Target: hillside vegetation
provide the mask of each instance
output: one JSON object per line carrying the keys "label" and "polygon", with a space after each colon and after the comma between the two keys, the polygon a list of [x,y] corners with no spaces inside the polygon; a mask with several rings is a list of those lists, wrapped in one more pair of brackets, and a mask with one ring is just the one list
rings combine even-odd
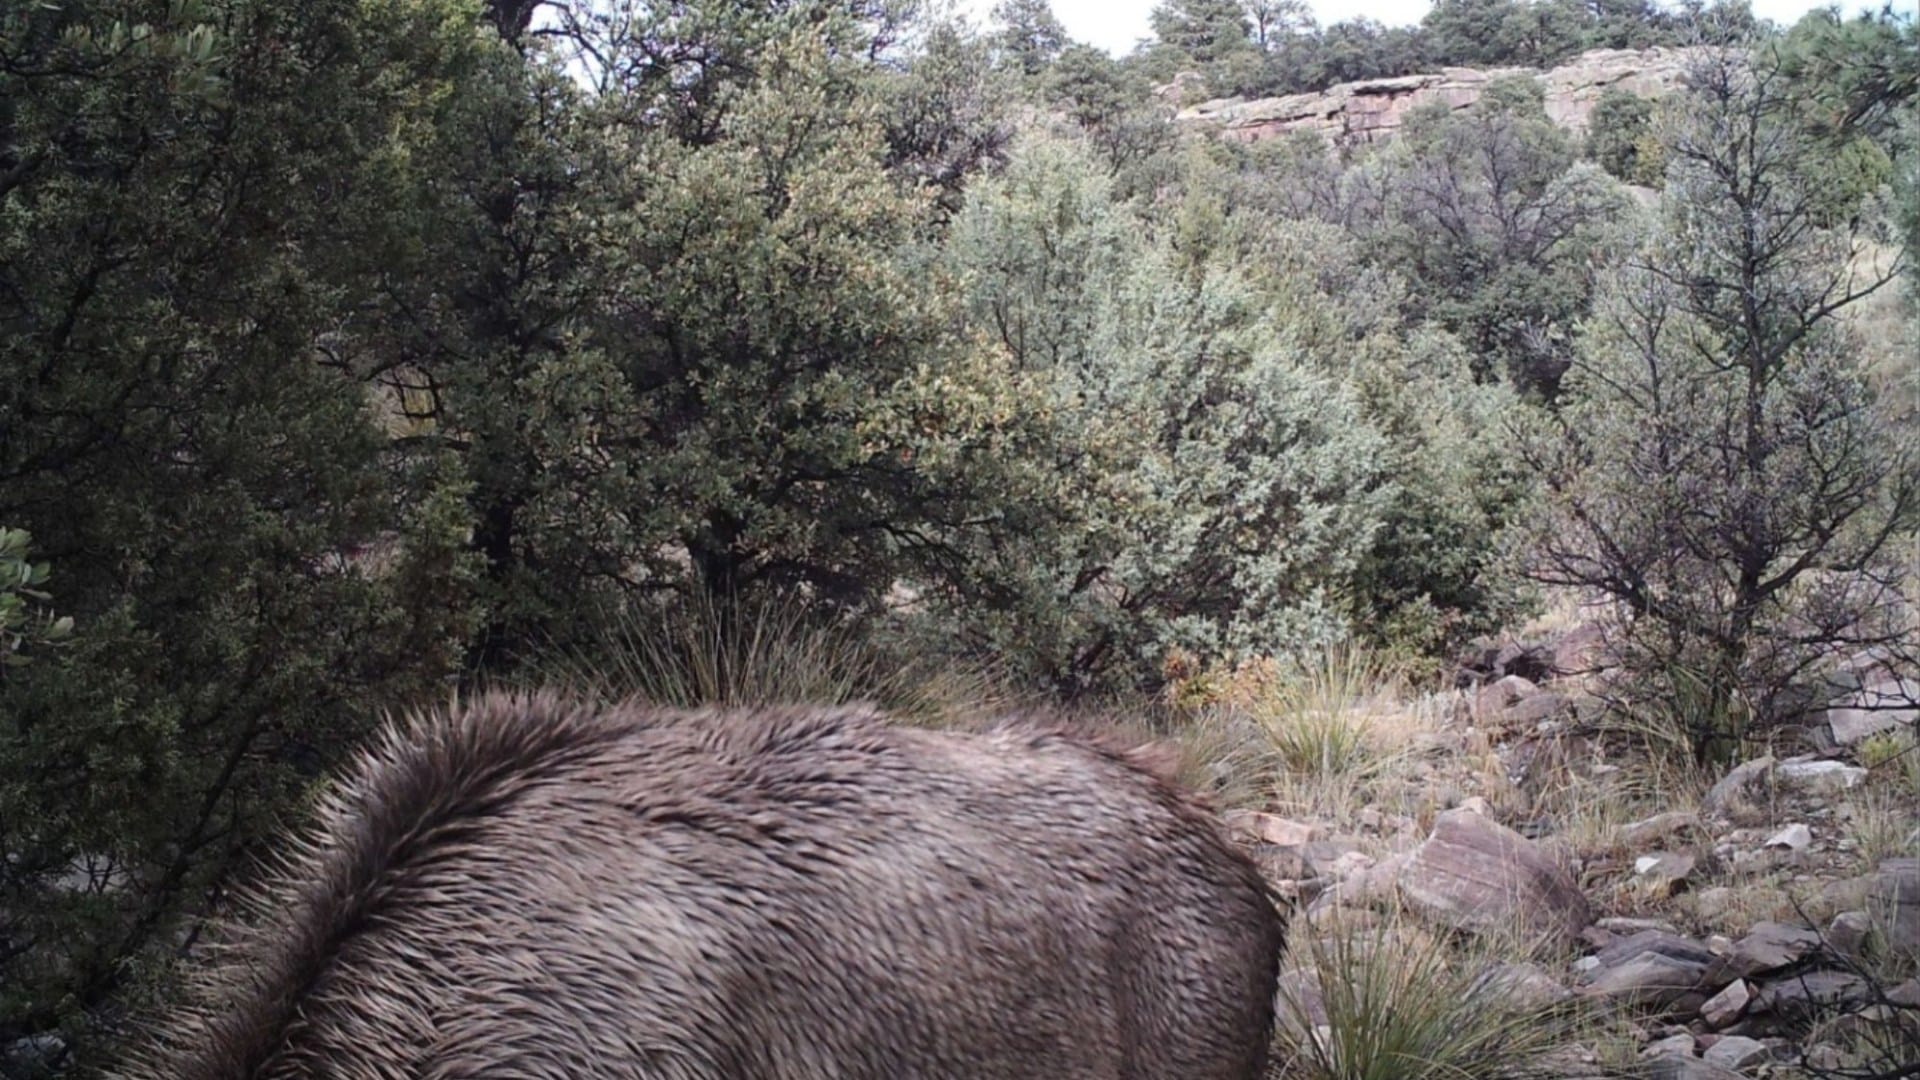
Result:
{"label": "hillside vegetation", "polygon": [[[560,681],[669,702],[876,699],[916,723],[959,723],[1007,703],[1096,714],[1184,746],[1193,779],[1234,810],[1301,904],[1291,978],[1290,1076],[1441,1076],[1601,1067],[1668,1032],[1747,1038],[1701,1018],[1699,988],[1562,997],[1572,965],[1641,930],[1737,938],[1766,920],[1867,918],[1858,950],[1802,951],[1712,989],[1834,970],[1870,989],[1781,1007],[1753,1037],[1829,1049],[1791,1066],[1835,1076],[1914,1076],[1914,962],[1867,899],[1800,916],[1799,895],[1916,856],[1914,575],[1920,570],[1920,328],[1909,265],[1920,249],[1920,41],[1911,17],[1812,14],[1790,28],[1755,21],[1743,6],[1442,0],[1417,28],[1314,24],[1299,3],[1165,0],[1151,42],[1122,60],[1069,40],[1042,0],[1007,0],[984,28],[899,0],[60,0],[0,5],[0,1075],[82,1074],[106,1062],[132,1014],[167,996],[224,900],[382,716],[488,684]],[[1311,133],[1241,144],[1180,123],[1156,87],[1194,71],[1212,94],[1266,95],[1449,65],[1544,67],[1588,48],[1692,47],[1684,88],[1652,100],[1611,92],[1578,134],[1552,122],[1534,79],[1494,80],[1469,105],[1427,104],[1378,145],[1334,147]],[[1395,891],[1399,867],[1480,818],[1584,904],[1578,928],[1467,926]],[[1750,768],[1740,799],[1707,797],[1734,764],[1810,753],[1836,786],[1788,797],[1799,761]],[[1481,1006],[1493,963],[1552,999],[1523,1015]],[[1389,1031],[1366,1027],[1413,998],[1457,1008]],[[1769,846],[1759,834],[1814,814],[1813,845]],[[1633,857],[1694,859],[1657,887]],[[1622,831],[1700,802],[1690,825]],[[1517,663],[1549,646],[1581,662]]]}

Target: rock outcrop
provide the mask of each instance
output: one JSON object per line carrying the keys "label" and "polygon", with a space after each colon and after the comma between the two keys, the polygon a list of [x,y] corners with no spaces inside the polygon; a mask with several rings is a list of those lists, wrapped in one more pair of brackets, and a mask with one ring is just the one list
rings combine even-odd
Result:
{"label": "rock outcrop", "polygon": [[1207,101],[1179,112],[1180,121],[1219,124],[1224,137],[1248,142],[1303,130],[1319,132],[1338,145],[1351,145],[1381,141],[1398,130],[1412,110],[1435,101],[1457,110],[1478,101],[1488,83],[1506,76],[1530,76],[1542,83],[1549,117],[1574,131],[1583,131],[1593,107],[1605,91],[1615,87],[1647,98],[1662,96],[1680,85],[1694,50],[1682,48],[1653,48],[1644,50],[1592,50],[1563,65],[1544,72],[1526,68],[1447,68],[1437,72],[1338,84],[1321,92],[1251,100],[1234,98]]}

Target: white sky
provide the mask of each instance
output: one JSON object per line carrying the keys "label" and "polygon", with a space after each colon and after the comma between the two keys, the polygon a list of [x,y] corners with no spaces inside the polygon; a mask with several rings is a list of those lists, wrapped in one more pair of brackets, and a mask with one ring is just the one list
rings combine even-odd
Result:
{"label": "white sky", "polygon": [[[1139,39],[1150,35],[1148,15],[1158,0],[1052,0],[1053,9],[1074,39],[1098,45],[1118,55],[1130,51]],[[1389,25],[1417,23],[1430,6],[1429,0],[1313,0],[1312,6],[1322,26],[1364,13]],[[1822,4],[1812,0],[1750,0],[1756,15],[1785,24],[1798,19],[1804,12]],[[958,0],[960,8],[973,14],[976,22],[983,26],[996,0]],[[1880,5],[1859,0],[1843,0],[1841,5],[1846,11]],[[1913,12],[1915,0],[1897,0],[1895,8]]]}

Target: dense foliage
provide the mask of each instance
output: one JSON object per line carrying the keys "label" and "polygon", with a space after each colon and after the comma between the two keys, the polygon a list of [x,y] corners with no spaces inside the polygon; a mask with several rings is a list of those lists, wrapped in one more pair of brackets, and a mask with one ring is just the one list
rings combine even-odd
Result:
{"label": "dense foliage", "polygon": [[[1850,298],[1899,273],[1897,228],[1920,228],[1912,22],[1819,15],[1770,38],[1737,8],[1685,17],[1650,5],[1444,0],[1419,28],[1315,24],[1298,3],[1168,0],[1144,49],[1121,59],[1069,40],[1043,0],[1005,0],[984,32],[934,19],[903,0],[573,0],[61,0],[0,5],[0,1069],[92,1068],[156,993],[268,835],[380,716],[482,681],[630,660],[636,631],[702,612],[702,641],[758,641],[742,611],[788,611],[820,640],[858,642],[863,672],[988,665],[1029,689],[1069,696],[1160,689],[1171,666],[1282,657],[1349,640],[1429,663],[1528,609],[1529,577],[1612,593],[1652,668],[1691,672],[1717,707],[1782,711],[1794,680],[1843,646],[1887,639],[1893,550],[1913,529],[1911,391],[1846,321]],[[1310,136],[1231,145],[1178,129],[1154,86],[1192,68],[1213,88],[1272,91],[1446,63],[1543,64],[1588,47],[1687,42],[1736,28],[1761,32],[1683,98],[1604,100],[1584,141],[1551,122],[1534,81],[1496,82],[1470,107],[1426,111],[1388,145],[1338,148]],[[676,687],[754,683],[672,644]],[[1665,188],[1646,212],[1619,181]]]}
{"label": "dense foliage", "polygon": [[1805,703],[1796,697],[1823,663],[1865,648],[1899,646],[1909,635],[1897,541],[1920,519],[1920,467],[1912,416],[1903,414],[1898,397],[1874,392],[1865,344],[1837,314],[1890,282],[1895,272],[1862,258],[1863,230],[1818,227],[1828,209],[1821,138],[1797,123],[1779,56],[1765,53],[1752,63],[1726,56],[1700,62],[1679,117],[1662,213],[1635,236],[1633,251],[1608,274],[1584,334],[1551,450],[1540,458],[1554,503],[1537,570],[1544,580],[1599,591],[1623,605],[1622,650],[1643,677],[1633,690],[1684,721],[1699,756],[1730,753],[1745,727],[1790,720]]}
{"label": "dense foliage", "polygon": [[1437,0],[1417,25],[1390,27],[1363,15],[1320,27],[1305,0],[1162,0],[1152,18],[1155,36],[1141,59],[1163,80],[1183,70],[1199,73],[1204,91],[1214,96],[1261,96],[1317,90],[1341,82],[1397,76],[1449,67],[1551,67],[1589,49],[1633,49],[1737,41],[1756,31],[1756,23],[1745,2],[1728,0],[1671,7],[1649,0]]}

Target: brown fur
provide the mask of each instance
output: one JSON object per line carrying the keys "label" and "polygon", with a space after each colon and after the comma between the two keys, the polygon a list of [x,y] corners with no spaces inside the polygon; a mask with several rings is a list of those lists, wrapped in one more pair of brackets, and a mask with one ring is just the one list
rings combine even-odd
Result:
{"label": "brown fur", "polygon": [[1255,869],[1223,840],[1211,818],[1125,750],[1022,724],[970,735],[892,728],[870,713],[843,709],[670,713],[634,707],[597,711],[546,696],[495,696],[391,730],[325,799],[318,827],[260,899],[250,928],[210,972],[195,1008],[173,1021],[133,1075],[198,1080],[598,1077],[829,1080],[993,1078],[1248,1080],[1264,1068],[1282,927]]}

